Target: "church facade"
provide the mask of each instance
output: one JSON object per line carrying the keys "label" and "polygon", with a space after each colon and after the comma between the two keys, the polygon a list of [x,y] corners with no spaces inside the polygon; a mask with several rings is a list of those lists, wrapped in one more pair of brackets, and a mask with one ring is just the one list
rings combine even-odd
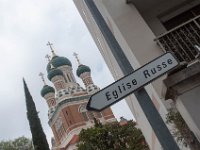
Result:
{"label": "church facade", "polygon": [[91,95],[98,91],[99,91],[99,87],[95,85],[92,79],[91,74],[91,70],[88,66],[81,64],[76,54],[74,54],[77,59],[79,65],[76,71],[77,76],[82,79],[85,87],[81,87],[77,82],[72,70],[73,69],[70,60],[65,57],[59,56],[55,54],[50,42],[49,45],[52,51],[52,55],[51,60],[48,56],[49,63],[47,65],[47,76],[49,80],[53,83],[54,87],[47,85],[45,81],[42,72],[40,75],[44,83],[44,85],[41,91],[41,95],[46,101],[49,108],[48,115],[49,120],[48,122],[53,132],[54,136],[52,139],[52,150],[77,150],[76,145],[79,139],[79,134],[81,130],[94,126],[94,118],[98,119],[98,120],[104,124],[108,122],[112,122],[116,120],[110,108],[108,108],[100,112],[87,111],[86,106],[89,99]]}

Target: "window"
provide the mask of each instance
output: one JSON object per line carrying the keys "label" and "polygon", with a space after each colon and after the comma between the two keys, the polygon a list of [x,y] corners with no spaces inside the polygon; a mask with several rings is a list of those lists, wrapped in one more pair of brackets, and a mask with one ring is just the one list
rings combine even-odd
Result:
{"label": "window", "polygon": [[68,82],[65,76],[64,75],[64,79],[66,83]]}
{"label": "window", "polygon": [[167,30],[169,30],[189,20],[199,15],[200,15],[200,5],[198,5],[194,7],[174,17],[168,20],[163,22],[163,24]]}
{"label": "window", "polygon": [[63,89],[64,87],[64,83],[62,82],[58,82],[54,85],[59,89]]}
{"label": "window", "polygon": [[57,96],[62,97],[63,96],[61,91],[60,93],[59,91],[59,95]]}
{"label": "window", "polygon": [[67,77],[69,81],[70,83],[71,81],[71,80],[68,74],[67,73]]}
{"label": "window", "polygon": [[186,65],[190,63],[197,59],[199,53],[196,47],[196,46],[200,46],[200,18],[200,5],[198,5],[189,10],[184,12],[180,14],[167,19],[166,20],[165,16],[160,17],[160,19],[165,27],[169,31],[157,37],[155,41],[159,44],[164,51],[172,51],[180,62],[182,62],[183,69]]}
{"label": "window", "polygon": [[62,91],[66,94],[65,95],[69,94],[68,91],[64,90]]}
{"label": "window", "polygon": [[61,127],[62,123],[62,122],[61,118],[58,118],[55,123],[55,126],[57,130]]}
{"label": "window", "polygon": [[72,74],[70,72],[69,76],[70,75],[72,81],[76,81],[75,80]]}

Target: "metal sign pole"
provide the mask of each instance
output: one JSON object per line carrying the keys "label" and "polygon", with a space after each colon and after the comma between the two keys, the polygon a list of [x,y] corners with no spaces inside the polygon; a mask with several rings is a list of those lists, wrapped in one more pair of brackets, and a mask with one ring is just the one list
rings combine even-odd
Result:
{"label": "metal sign pole", "polygon": [[[157,110],[156,109],[150,98],[148,94],[144,88],[140,90],[135,92],[134,93],[141,107],[149,122],[159,141],[161,145],[164,150],[179,150],[177,144],[174,140],[168,129]],[[130,73],[134,71],[134,70],[124,53],[119,44],[110,30],[98,9],[95,4],[93,0],[84,0],[92,15],[95,21],[103,35],[113,55],[117,61],[124,75],[128,75]]]}

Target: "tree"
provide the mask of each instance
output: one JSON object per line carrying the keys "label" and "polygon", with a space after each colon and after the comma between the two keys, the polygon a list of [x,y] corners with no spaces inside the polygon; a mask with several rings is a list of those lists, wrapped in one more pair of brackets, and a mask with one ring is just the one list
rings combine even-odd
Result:
{"label": "tree", "polygon": [[14,140],[5,141],[1,141],[0,144],[0,150],[34,150],[32,144],[32,140],[29,139],[23,136],[21,137],[20,137]]}
{"label": "tree", "polygon": [[37,113],[35,104],[30,93],[26,84],[25,80],[23,79],[24,88],[25,94],[26,103],[27,111],[27,117],[29,122],[30,128],[32,134],[32,138],[34,147],[35,150],[49,150],[49,146],[42,128],[39,117],[38,118],[38,113]]}
{"label": "tree", "polygon": [[136,123],[132,121],[128,121],[126,125],[121,125],[117,122],[111,123],[104,125],[100,125],[99,121],[93,128],[84,129],[80,132],[79,137],[79,139],[78,150],[128,150],[147,150],[149,149],[142,134],[140,130],[135,127]]}
{"label": "tree", "polygon": [[167,122],[165,123],[170,123],[175,125],[175,129],[171,131],[173,132],[173,134],[177,141],[178,142],[182,143],[183,145],[187,147],[189,146],[191,150],[199,150],[200,148],[200,144],[193,133],[189,128],[179,112],[178,112],[175,107],[174,109],[170,109],[169,112],[166,117]]}

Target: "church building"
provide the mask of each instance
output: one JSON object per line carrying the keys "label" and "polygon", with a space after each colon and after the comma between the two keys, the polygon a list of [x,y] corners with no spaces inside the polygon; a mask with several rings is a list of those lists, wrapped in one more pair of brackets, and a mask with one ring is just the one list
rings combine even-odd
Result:
{"label": "church building", "polygon": [[76,71],[76,75],[81,78],[84,84],[84,88],[77,82],[72,70],[72,64],[68,58],[56,55],[52,47],[51,42],[46,45],[50,46],[52,53],[52,57],[47,56],[49,61],[46,68],[47,72],[47,76],[49,80],[53,83],[54,87],[52,87],[46,84],[43,73],[39,73],[44,83],[44,85],[41,91],[41,95],[46,101],[49,108],[48,112],[49,124],[53,132],[54,136],[52,139],[52,150],[75,150],[77,149],[76,145],[78,141],[80,130],[88,128],[94,126],[94,118],[98,119],[98,120],[104,124],[108,122],[112,122],[116,120],[110,108],[108,108],[100,112],[87,111],[86,106],[89,99],[91,95],[98,91],[99,91],[99,87],[96,85],[94,83],[91,76],[91,70],[88,66],[81,64],[76,53],[74,53],[79,65]]}

